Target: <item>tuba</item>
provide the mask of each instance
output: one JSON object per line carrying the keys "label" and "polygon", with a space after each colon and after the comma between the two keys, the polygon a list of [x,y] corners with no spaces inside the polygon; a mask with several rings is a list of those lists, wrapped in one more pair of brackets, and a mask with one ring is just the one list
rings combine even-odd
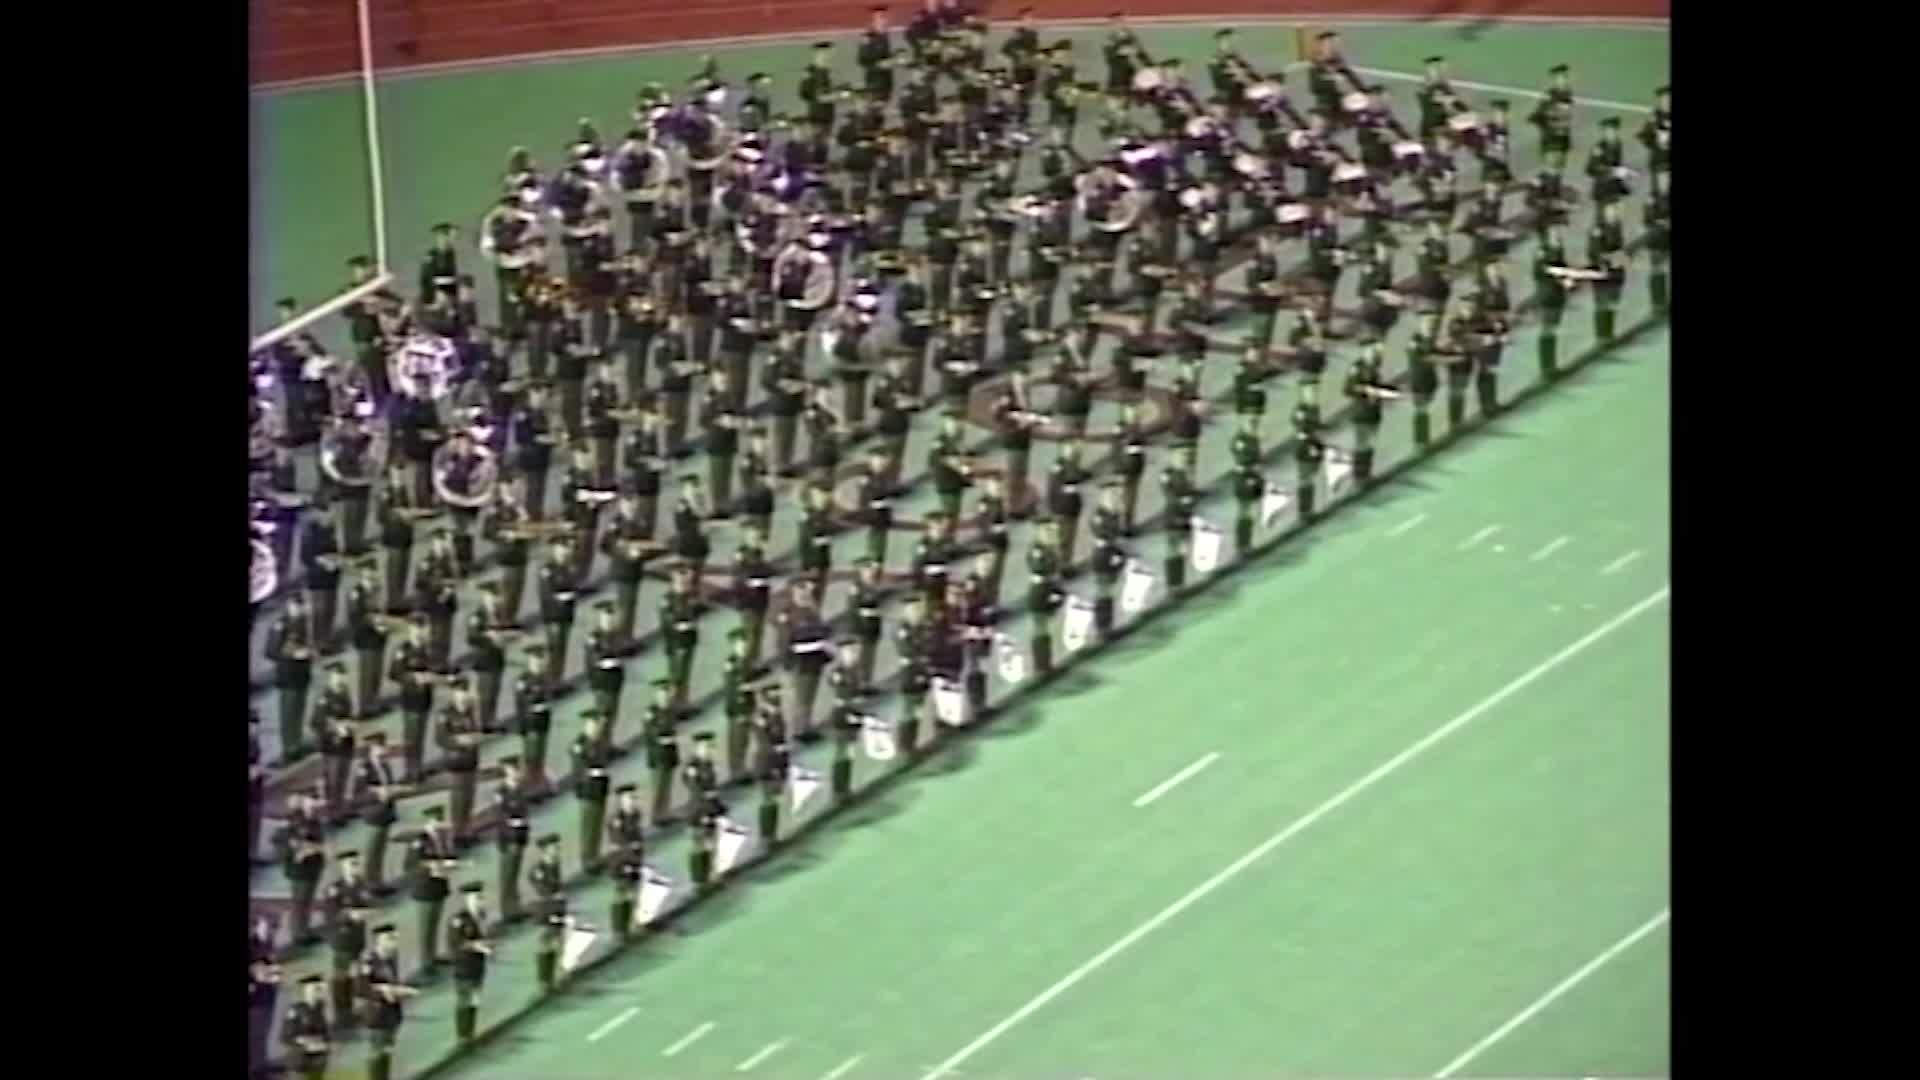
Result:
{"label": "tuba", "polygon": [[[1117,174],[1117,183],[1123,189],[1112,201],[1105,220],[1092,222],[1096,230],[1108,233],[1120,233],[1131,229],[1147,207],[1148,202],[1146,194],[1135,179],[1125,174]],[[1083,197],[1092,194],[1092,184],[1083,190]]]}
{"label": "tuba", "polygon": [[449,394],[458,362],[457,348],[451,340],[424,332],[415,332],[389,355],[389,373],[391,384],[405,394],[423,400],[440,400]]}
{"label": "tuba", "polygon": [[817,247],[802,241],[795,241],[788,244],[775,259],[773,276],[776,283],[783,283],[798,262],[804,261],[806,265],[804,282],[798,297],[783,297],[789,307],[811,312],[816,312],[824,308],[836,295],[838,283],[838,273],[833,259]]}
{"label": "tuba", "polygon": [[278,586],[278,570],[275,555],[269,544],[259,538],[250,538],[250,566],[249,593],[250,603],[257,604],[262,603],[275,592]]}
{"label": "tuba", "polygon": [[710,151],[710,157],[695,157],[691,143],[683,141],[689,169],[701,171],[710,171],[718,167],[732,154],[736,137],[727,121],[719,114],[702,109],[696,112],[693,122],[706,124],[708,129],[707,145]]}
{"label": "tuba", "polygon": [[461,509],[480,510],[494,502],[500,474],[498,457],[487,447],[471,444],[463,450],[448,442],[435,449],[431,465],[433,487],[436,495],[443,503]]}
{"label": "tuba", "polygon": [[641,201],[657,201],[672,176],[671,160],[664,150],[653,141],[639,142],[630,140],[622,149],[619,161],[623,164],[631,158],[637,156],[645,159],[647,166],[644,173],[645,182],[638,187],[629,189],[625,185],[626,170],[617,166],[612,171],[612,186],[630,199]]}
{"label": "tuba", "polygon": [[[390,445],[384,426],[354,422],[341,422],[331,425],[321,437],[318,450],[318,467],[331,481],[343,487],[370,488],[385,474]],[[348,453],[348,437],[357,434],[366,442],[357,455]]]}

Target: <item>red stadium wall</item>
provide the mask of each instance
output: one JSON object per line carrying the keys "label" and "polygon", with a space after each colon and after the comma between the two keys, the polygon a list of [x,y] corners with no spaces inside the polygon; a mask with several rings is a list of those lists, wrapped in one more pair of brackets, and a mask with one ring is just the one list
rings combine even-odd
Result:
{"label": "red stadium wall", "polygon": [[[859,28],[876,0],[370,0],[375,62],[380,69],[463,62],[531,53],[648,44],[690,39]],[[1607,18],[1667,18],[1670,0],[1248,0],[1205,0],[1192,6],[1170,0],[1003,0],[988,10],[998,16],[1030,4],[1041,19],[1098,19],[1119,8],[1137,16],[1215,14],[1223,17],[1329,15],[1418,18],[1508,15]],[[254,85],[351,74],[359,69],[358,26],[354,0],[250,0],[251,78]],[[889,5],[900,22],[919,4],[896,1]]]}

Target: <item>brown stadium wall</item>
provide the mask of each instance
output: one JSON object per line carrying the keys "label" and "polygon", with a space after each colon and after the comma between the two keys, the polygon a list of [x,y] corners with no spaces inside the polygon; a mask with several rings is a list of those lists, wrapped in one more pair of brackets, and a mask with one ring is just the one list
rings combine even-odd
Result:
{"label": "brown stadium wall", "polygon": [[[603,51],[680,42],[697,43],[861,28],[876,0],[369,0],[375,69],[384,72],[495,62],[546,54]],[[1421,20],[1495,18],[1569,19],[1624,22],[1667,21],[1669,0],[1204,0],[1192,5],[1170,0],[1000,0],[985,7],[989,18],[1010,18],[1019,7],[1032,6],[1036,19],[1092,22],[1120,9],[1146,24],[1156,19],[1227,23],[1257,19],[1352,19]],[[358,19],[354,0],[250,0],[250,83],[259,89],[352,76],[359,70]],[[896,1],[888,5],[897,25],[920,5]]]}

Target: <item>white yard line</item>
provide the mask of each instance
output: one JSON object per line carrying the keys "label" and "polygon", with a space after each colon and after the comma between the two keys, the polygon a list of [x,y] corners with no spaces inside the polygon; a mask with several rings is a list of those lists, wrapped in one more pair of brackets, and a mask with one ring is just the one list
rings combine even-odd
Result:
{"label": "white yard line", "polygon": [[1561,547],[1570,541],[1571,537],[1562,535],[1549,543],[1530,556],[1528,561],[1542,561],[1550,556]]}
{"label": "white yard line", "polygon": [[1426,735],[1299,818],[1110,945],[1007,1016],[934,1069],[932,1078],[943,1076],[1149,934],[1252,866],[1255,862],[1504,701],[1644,613],[1668,599],[1671,585],[1665,585],[1512,681],[1450,721]]}
{"label": "white yard line", "polygon": [[742,1072],[749,1071],[777,1052],[788,1044],[789,1040],[781,1039],[766,1046],[747,1059],[736,1066],[736,1071]]}
{"label": "white yard line", "polygon": [[1150,804],[1179,784],[1207,767],[1220,757],[1220,752],[1211,752],[1180,771],[1151,790],[1134,800],[1133,806],[1137,808]]}
{"label": "white yard line", "polygon": [[1502,526],[1498,524],[1494,524],[1481,529],[1461,544],[1458,549],[1464,551],[1472,548],[1499,531]]}
{"label": "white yard line", "polygon": [[[865,27],[679,39],[675,41],[525,52],[471,60],[439,62],[375,69],[378,82],[467,73],[512,66],[613,58],[659,52],[758,47],[824,39],[851,38],[863,33]],[[1417,17],[1401,18],[1303,14],[1283,17],[1186,15],[1130,18],[1135,26],[1215,26],[1225,22],[1240,26],[1403,26],[1425,22],[1436,24],[1471,23],[1480,21],[1470,18],[1422,20]],[[1668,19],[1597,17],[1509,16],[1500,21],[1537,25],[1557,25],[1669,33]],[[251,89],[255,93],[275,93],[319,88],[357,81],[361,72],[353,72],[263,83]],[[1054,31],[1105,28],[1106,20],[1060,19],[1033,21],[1037,28]],[[1456,85],[1470,87],[1481,85],[1454,80]],[[1373,71],[1378,77],[1391,78],[1389,74]]]}
{"label": "white yard line", "polygon": [[1386,536],[1393,537],[1403,534],[1427,520],[1429,515],[1422,512],[1387,531]]}
{"label": "white yard line", "polygon": [[676,1055],[709,1032],[716,1026],[714,1022],[709,1021],[704,1023],[663,1051],[663,1056],[671,1057]]}
{"label": "white yard line", "polygon": [[1670,910],[1664,909],[1593,959],[1433,1075],[1433,1080],[1446,1080],[1477,1058],[1490,1047],[1535,1016],[1611,960],[1666,923],[1670,917]]}
{"label": "white yard line", "polygon": [[840,1064],[820,1078],[820,1080],[836,1080],[854,1067],[863,1059],[864,1055],[857,1054]]}
{"label": "white yard line", "polygon": [[[1547,96],[1544,92],[1524,88],[1457,79],[1450,79],[1452,86],[1485,92],[1532,99],[1542,99]],[[1653,110],[1647,105],[1576,96],[1573,101],[1578,105],[1650,116]],[[1424,74],[1366,67],[1355,67],[1354,71],[1390,81],[1411,82],[1424,82]]]}
{"label": "white yard line", "polygon": [[588,1035],[586,1041],[591,1042],[597,1042],[633,1017],[639,1012],[639,1007],[630,1007],[617,1016],[608,1021]]}
{"label": "white yard line", "polygon": [[1635,549],[1610,563],[1600,571],[1604,575],[1610,575],[1624,568],[1641,557],[1642,551]]}

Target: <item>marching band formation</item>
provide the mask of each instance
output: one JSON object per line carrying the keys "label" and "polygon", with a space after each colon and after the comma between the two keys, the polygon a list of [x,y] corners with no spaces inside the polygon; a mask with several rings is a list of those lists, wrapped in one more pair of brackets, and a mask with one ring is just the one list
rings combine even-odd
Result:
{"label": "marching band formation", "polygon": [[[1234,551],[1288,505],[1309,516],[1330,484],[1368,484],[1386,407],[1407,407],[1418,445],[1435,438],[1429,410],[1445,388],[1448,435],[1500,409],[1498,367],[1518,318],[1537,317],[1540,370],[1554,375],[1569,297],[1589,288],[1596,343],[1610,343],[1633,256],[1645,251],[1653,309],[1668,309],[1670,95],[1662,88],[1630,154],[1614,116],[1601,121],[1575,180],[1572,73],[1557,66],[1527,119],[1538,135],[1537,170],[1519,176],[1509,103],[1476,109],[1432,57],[1408,119],[1321,34],[1296,93],[1285,66],[1250,63],[1223,29],[1203,87],[1176,59],[1155,60],[1118,15],[1103,46],[1104,82],[1082,82],[1070,41],[1046,43],[1026,15],[991,49],[985,23],[943,0],[928,0],[897,42],[881,10],[857,46],[858,84],[837,84],[830,44],[817,45],[788,112],[763,73],[732,80],[714,60],[682,89],[646,86],[617,142],[582,120],[555,168],[516,148],[475,238],[498,299],[488,320],[455,226],[438,226],[411,299],[385,289],[347,309],[352,359],[298,334],[251,358],[250,612],[268,612],[282,767],[319,759],[321,781],[287,827],[295,948],[308,938],[328,830],[364,814],[385,847],[394,799],[437,769],[450,774],[449,820],[412,843],[422,972],[437,968],[441,910],[460,849],[476,836],[478,749],[499,732],[522,739],[497,798],[501,915],[517,920],[529,800],[566,774],[582,806],[582,861],[623,881],[612,925],[624,937],[667,880],[642,860],[646,827],[686,821],[695,834],[694,885],[708,888],[741,836],[719,795],[735,783],[762,788],[761,835],[776,836],[783,792],[849,789],[853,748],[884,759],[920,748],[924,716],[957,724],[985,704],[989,668],[1010,684],[1054,668],[1054,616],[1068,652],[1097,640],[1125,613],[1226,559],[1226,533],[1198,514],[1200,431],[1232,424]],[[404,993],[389,939],[337,931],[332,1025],[391,1025],[372,1045],[372,1076],[386,1077]],[[704,615],[729,608],[723,745],[680,745]],[[606,814],[626,674],[660,664],[642,735],[652,799],[622,788],[610,827]],[[572,650],[577,609],[604,588],[577,646],[593,708],[567,762],[549,762],[545,737]],[[552,986],[570,934],[560,874],[533,866],[543,983]],[[1260,430],[1269,382],[1293,377],[1291,489],[1268,476]],[[296,1068],[326,1067],[325,996],[316,992],[283,1029]],[[1028,529],[1025,647],[1007,633],[1002,585],[1015,531]],[[493,925],[479,907],[456,934],[455,976],[478,984]],[[1318,384],[1337,351],[1349,438],[1339,447]],[[1222,353],[1237,365],[1225,411],[1203,398],[1202,370]],[[1503,267],[1522,245],[1535,245],[1530,296],[1515,304]],[[1169,509],[1155,525],[1135,515],[1150,456]],[[940,507],[919,523],[896,517],[893,504],[925,479]],[[865,534],[851,582],[835,578],[833,539]],[[800,768],[795,745],[832,738],[831,776]],[[393,702],[404,718],[397,755],[366,725]],[[643,632],[639,594],[648,579],[666,581],[657,621]],[[1564,235],[1582,201],[1595,207],[1579,260]],[[1388,377],[1386,349],[1406,319],[1407,376]],[[532,576],[535,633],[508,676]],[[1062,444],[1044,479],[1028,476],[1035,440]],[[800,522],[792,551],[769,551],[776,514]],[[304,490],[293,449],[315,446],[319,482]],[[910,564],[888,556],[891,532],[919,530]],[[1114,430],[1089,431],[1095,398],[1118,404]],[[1159,575],[1143,557],[1149,524],[1165,535]],[[387,888],[376,851],[365,872],[369,897]],[[1624,212],[1642,190],[1641,228],[1630,242]],[[894,720],[877,716],[881,687],[902,697]],[[472,1037],[474,1005],[463,995],[457,1033]],[[887,637],[899,670],[874,677]],[[932,429],[922,461],[909,460],[912,435]],[[374,900],[329,915],[364,919]],[[459,620],[470,656],[452,655]],[[825,610],[838,579],[846,606]],[[308,709],[314,666],[325,683]]]}

